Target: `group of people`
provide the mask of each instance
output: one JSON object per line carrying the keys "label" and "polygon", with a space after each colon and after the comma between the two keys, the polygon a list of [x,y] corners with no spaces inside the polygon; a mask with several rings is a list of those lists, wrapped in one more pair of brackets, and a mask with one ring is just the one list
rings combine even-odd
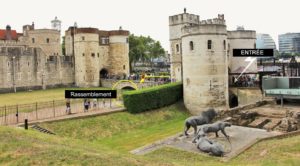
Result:
{"label": "group of people", "polygon": [[259,78],[257,76],[253,75],[243,75],[237,78],[233,77],[233,82],[235,86],[240,87],[252,87],[257,86],[258,82],[259,82]]}
{"label": "group of people", "polygon": [[[92,103],[91,105],[91,100],[89,99],[84,99],[83,106],[84,104],[84,112],[88,112],[88,111],[93,105],[93,108],[97,108],[98,104],[98,99],[94,99],[93,98]],[[71,102],[69,98],[67,98],[66,101],[66,112],[67,114],[71,114]],[[106,102],[103,98],[103,107],[105,107],[105,104]]]}

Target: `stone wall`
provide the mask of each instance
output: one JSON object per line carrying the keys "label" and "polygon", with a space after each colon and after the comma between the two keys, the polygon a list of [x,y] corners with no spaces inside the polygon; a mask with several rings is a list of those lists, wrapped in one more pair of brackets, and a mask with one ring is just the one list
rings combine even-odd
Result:
{"label": "stone wall", "polygon": [[245,105],[249,104],[254,103],[263,99],[263,94],[262,94],[260,89],[258,88],[230,88],[230,93],[232,93],[238,97],[238,104],[241,105]]}
{"label": "stone wall", "polygon": [[12,92],[15,84],[17,90],[21,90],[40,89],[47,87],[53,87],[57,86],[70,85],[74,83],[74,69],[72,61],[68,62],[64,61],[63,57],[59,56],[51,61],[47,60],[46,56],[42,50],[38,48],[27,47],[21,46],[23,47],[10,47],[9,49],[5,47],[0,47],[0,50],[10,50],[8,49],[19,50],[11,54],[7,52],[0,52],[0,92]]}

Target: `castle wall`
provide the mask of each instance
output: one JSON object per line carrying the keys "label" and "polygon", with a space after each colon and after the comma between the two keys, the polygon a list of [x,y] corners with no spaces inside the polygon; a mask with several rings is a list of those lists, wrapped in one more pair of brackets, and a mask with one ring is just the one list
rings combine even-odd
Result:
{"label": "castle wall", "polygon": [[[12,92],[15,84],[17,91],[22,90],[37,89],[41,89],[44,87],[53,87],[73,84],[74,80],[74,75],[72,75],[72,69],[73,63],[67,64],[63,63],[61,66],[61,58],[57,58],[58,60],[51,62],[47,61],[46,57],[42,50],[38,48],[27,47],[21,46],[15,46],[5,47],[1,46],[0,49],[1,50],[0,55],[0,92]],[[69,76],[66,77],[61,77],[65,74]]]}
{"label": "castle wall", "polygon": [[[227,67],[228,65],[227,52],[223,42],[227,42],[226,25],[202,25],[183,30],[184,32],[182,39],[182,50],[183,74],[184,96],[184,101],[185,105],[193,114],[197,114],[206,108],[213,107],[228,107],[228,72]],[[212,48],[208,50],[207,45],[208,40],[212,40]],[[190,43],[193,42],[193,50],[191,50]]]}

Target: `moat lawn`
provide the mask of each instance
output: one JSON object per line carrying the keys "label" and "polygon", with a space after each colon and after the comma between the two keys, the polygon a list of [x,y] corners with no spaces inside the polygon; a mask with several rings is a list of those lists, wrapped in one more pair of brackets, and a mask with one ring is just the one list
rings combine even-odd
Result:
{"label": "moat lawn", "polygon": [[25,104],[38,102],[42,102],[56,100],[60,100],[64,99],[65,94],[64,93],[66,89],[93,89],[97,90],[104,89],[108,89],[106,88],[98,87],[96,88],[61,88],[42,90],[26,91],[14,93],[10,93],[0,94],[0,106],[8,105]]}
{"label": "moat lawn", "polygon": [[40,124],[42,126],[56,133],[56,135],[46,135],[33,130],[26,131],[14,128],[0,127],[0,165],[123,165],[218,165],[292,165],[300,165],[300,136],[296,136],[283,139],[276,139],[262,142],[254,146],[238,157],[226,163],[219,161],[220,158],[203,155],[187,152],[167,147],[157,150],[146,155],[131,155],[129,151],[182,131],[184,119],[190,115],[186,112],[181,103],[157,110],[138,114],[130,114],[126,112],[96,117]]}

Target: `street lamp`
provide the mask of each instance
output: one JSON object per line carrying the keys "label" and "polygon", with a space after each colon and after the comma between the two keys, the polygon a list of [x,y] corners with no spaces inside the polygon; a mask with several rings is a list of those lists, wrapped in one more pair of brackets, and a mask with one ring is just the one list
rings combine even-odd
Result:
{"label": "street lamp", "polygon": [[15,56],[13,56],[13,83],[14,93],[16,93],[16,89],[15,78]]}

